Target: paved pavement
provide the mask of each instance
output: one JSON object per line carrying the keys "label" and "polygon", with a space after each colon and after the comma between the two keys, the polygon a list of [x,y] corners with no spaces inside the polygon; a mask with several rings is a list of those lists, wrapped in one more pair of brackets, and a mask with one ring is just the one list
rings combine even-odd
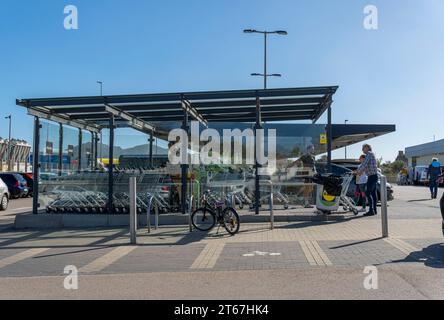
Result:
{"label": "paved pavement", "polygon": [[0,230],[5,230],[3,229],[11,228],[13,225],[16,214],[29,211],[32,210],[32,198],[22,198],[24,199],[20,199],[10,200],[9,206],[7,210],[5,211],[0,211]]}
{"label": "paved pavement", "polygon": [[[148,234],[145,229],[138,230],[138,246],[128,246],[128,231],[123,229],[53,230],[21,230],[5,229],[0,232],[0,299],[20,298],[59,299],[279,299],[444,299],[444,244],[437,201],[427,200],[428,190],[420,187],[395,187],[396,200],[390,203],[389,239],[381,239],[380,217],[365,218],[361,217],[326,221],[299,221],[288,223],[277,223],[275,230],[270,230],[268,223],[243,224],[240,234],[230,238],[223,230],[214,230],[208,234],[197,232],[189,233],[185,226],[163,227]],[[64,288],[65,279],[64,268],[69,265],[75,266],[79,273],[79,290],[68,290]],[[370,266],[376,267],[378,289],[367,290],[363,284],[374,271]]]}

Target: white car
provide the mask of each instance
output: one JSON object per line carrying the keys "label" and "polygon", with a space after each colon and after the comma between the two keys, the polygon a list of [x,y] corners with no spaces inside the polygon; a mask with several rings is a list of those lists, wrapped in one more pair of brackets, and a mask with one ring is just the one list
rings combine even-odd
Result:
{"label": "white car", "polygon": [[3,211],[7,209],[8,207],[10,195],[8,189],[7,185],[0,179],[0,211]]}

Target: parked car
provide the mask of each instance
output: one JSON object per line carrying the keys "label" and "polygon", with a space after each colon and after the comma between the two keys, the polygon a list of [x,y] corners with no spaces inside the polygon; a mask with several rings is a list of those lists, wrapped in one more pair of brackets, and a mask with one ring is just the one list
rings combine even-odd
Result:
{"label": "parked car", "polygon": [[16,199],[21,197],[25,197],[27,196],[29,191],[26,180],[19,174],[15,173],[0,173],[0,177],[7,186],[10,194],[10,198],[12,199]]}
{"label": "parked car", "polygon": [[424,184],[424,185],[428,182],[427,178],[428,166],[416,166],[414,169],[413,184],[415,185]]}
{"label": "parked car", "polygon": [[8,207],[10,195],[9,192],[7,185],[5,184],[1,178],[0,179],[0,211],[3,211],[7,209]]}
{"label": "parked car", "polygon": [[28,191],[28,196],[32,197],[33,195],[33,177],[31,173],[21,173],[17,172],[17,174],[21,175],[26,181],[28,186],[29,192]]}

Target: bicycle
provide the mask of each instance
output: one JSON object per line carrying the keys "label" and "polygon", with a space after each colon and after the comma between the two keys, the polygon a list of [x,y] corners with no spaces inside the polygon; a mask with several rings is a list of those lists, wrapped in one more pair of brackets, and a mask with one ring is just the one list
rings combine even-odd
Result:
{"label": "bicycle", "polygon": [[227,232],[231,235],[234,235],[238,233],[240,227],[239,216],[235,209],[230,206],[224,208],[224,201],[216,200],[208,191],[204,193],[202,200],[202,206],[194,211],[191,216],[192,224],[195,228],[201,231],[208,231],[215,227],[216,223],[224,227]]}

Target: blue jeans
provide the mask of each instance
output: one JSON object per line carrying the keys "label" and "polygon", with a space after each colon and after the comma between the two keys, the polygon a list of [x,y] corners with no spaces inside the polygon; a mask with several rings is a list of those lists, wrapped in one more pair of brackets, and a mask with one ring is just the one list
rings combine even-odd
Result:
{"label": "blue jeans", "polygon": [[429,185],[431,193],[433,198],[437,198],[438,190],[438,182],[436,177],[430,177],[430,181]]}
{"label": "blue jeans", "polygon": [[368,178],[366,190],[366,194],[369,204],[369,212],[377,213],[377,188],[378,176],[376,175],[369,175]]}

